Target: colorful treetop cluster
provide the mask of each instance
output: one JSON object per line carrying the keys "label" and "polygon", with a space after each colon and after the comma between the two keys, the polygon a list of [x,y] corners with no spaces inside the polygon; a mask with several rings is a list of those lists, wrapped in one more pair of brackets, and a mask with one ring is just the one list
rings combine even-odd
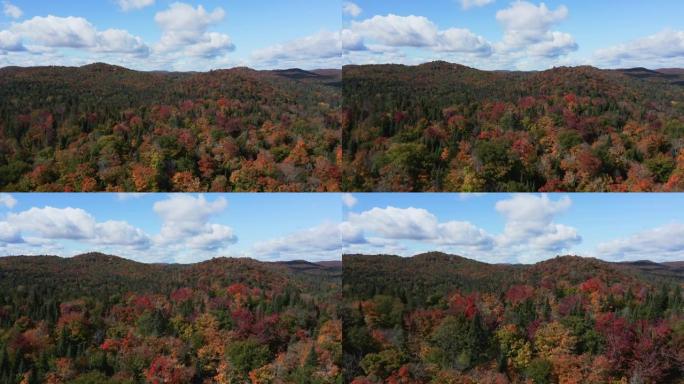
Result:
{"label": "colorful treetop cluster", "polygon": [[684,373],[684,298],[679,280],[647,275],[635,268],[575,257],[563,257],[530,266],[488,265],[441,254],[425,254],[409,259],[386,256],[345,256],[344,285],[343,343],[346,380],[355,384],[394,383],[498,383],[679,383]]}
{"label": "colorful treetop cluster", "polygon": [[45,67],[24,69],[10,67],[0,70],[0,188],[13,191],[215,191],[339,191],[340,142],[338,72],[324,71],[320,74],[297,70],[260,72],[245,68],[198,73],[138,72],[104,64],[94,64],[78,68]]}
{"label": "colorful treetop cluster", "polygon": [[68,259],[53,257],[11,257],[0,260],[0,383],[267,383],[282,382],[322,384],[341,382],[341,322],[337,319],[338,271],[324,267],[302,273],[286,265],[262,263],[247,259],[218,259],[194,265],[159,265],[141,264],[110,256],[91,254]]}
{"label": "colorful treetop cluster", "polygon": [[343,69],[343,137],[344,163],[343,190],[374,191],[484,191],[489,192],[570,191],[684,191],[684,86],[684,76],[640,69],[619,71],[601,70],[591,67],[557,68],[541,72],[487,72],[444,62],[435,62],[412,67],[395,65],[349,66]]}

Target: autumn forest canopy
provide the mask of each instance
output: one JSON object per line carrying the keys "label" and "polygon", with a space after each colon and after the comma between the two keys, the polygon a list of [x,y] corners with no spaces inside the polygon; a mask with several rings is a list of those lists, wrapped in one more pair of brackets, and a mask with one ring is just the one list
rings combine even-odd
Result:
{"label": "autumn forest canopy", "polygon": [[345,158],[342,189],[353,191],[516,191],[683,191],[684,153],[682,149],[684,134],[684,77],[680,71],[653,71],[642,68],[626,70],[602,70],[592,67],[562,67],[537,72],[482,71],[456,64],[433,62],[416,66],[390,65],[346,66],[343,70],[343,149]]}
{"label": "autumn forest canopy", "polygon": [[684,384],[684,1],[488,0],[171,0],[0,0],[0,384]]}
{"label": "autumn forest canopy", "polygon": [[338,316],[340,266],[336,263],[318,264],[303,262],[265,263],[247,259],[217,259],[193,265],[142,264],[117,257],[100,254],[86,254],[67,259],[52,256],[10,257],[0,258],[0,383],[259,383],[341,383],[341,323]]}
{"label": "autumn forest canopy", "polygon": [[[477,260],[535,261],[576,250],[587,237],[581,252],[609,260],[678,260],[683,246],[681,213],[669,194],[620,206],[599,199],[570,213],[571,199],[517,194],[505,201],[486,194],[459,195],[446,202],[421,198],[448,194],[235,194],[230,206],[223,197],[206,199],[203,192],[421,192],[684,191],[684,70],[603,69],[588,66],[555,68],[542,71],[485,71],[441,61],[416,65],[348,65],[341,69],[259,71],[244,67],[203,72],[142,72],[102,63],[73,67],[0,67],[0,192],[191,192],[152,202],[158,194],[30,194],[19,199],[0,193],[0,287],[0,383],[211,384],[481,384],[684,384],[684,262],[612,262],[576,256],[560,256],[533,264],[490,264],[435,251],[407,257],[363,253],[418,253],[426,249],[469,250]],[[121,257],[92,252],[72,257],[9,255],[70,252],[108,251]],[[247,258],[212,258],[222,254],[245,255],[262,260],[308,259],[337,261],[259,261]],[[150,261],[204,261],[193,264],[138,263],[132,259]],[[665,212],[672,220],[664,225],[653,213]],[[267,197],[246,205],[249,196]],[[466,207],[471,196],[481,203]]]}
{"label": "autumn forest canopy", "polygon": [[344,255],[343,260],[315,263],[304,261],[260,262],[252,259],[218,258],[195,264],[145,264],[97,252],[67,258],[52,256],[10,256],[0,258],[0,383],[316,383],[390,384],[483,383],[680,383],[684,372],[684,264],[680,262],[608,262],[568,255],[530,265],[490,264],[433,251],[412,257],[381,255]]}
{"label": "autumn forest canopy", "polygon": [[318,73],[299,70],[259,71],[243,68],[196,73],[140,72],[98,63],[76,68],[58,67],[0,68],[0,188],[13,191],[292,191],[335,191],[339,189],[339,71],[329,70]]}
{"label": "autumn forest canopy", "polygon": [[344,255],[342,323],[343,329],[344,374],[346,381],[355,384],[400,383],[681,383],[684,376],[684,297],[682,293],[683,271],[681,263],[662,265],[648,262],[614,263],[571,256],[560,257],[531,265],[491,265],[455,256],[432,252],[409,258],[385,255]]}
{"label": "autumn forest canopy", "polygon": [[602,70],[592,67],[563,67],[537,72],[482,71],[456,64],[434,62],[416,66],[390,65],[345,66],[343,70],[286,70],[258,71],[242,68],[205,72],[140,72],[100,63],[77,68],[64,67],[2,68],[0,76],[0,189],[17,191],[520,191],[684,191],[682,143],[684,135],[684,74],[677,70]]}

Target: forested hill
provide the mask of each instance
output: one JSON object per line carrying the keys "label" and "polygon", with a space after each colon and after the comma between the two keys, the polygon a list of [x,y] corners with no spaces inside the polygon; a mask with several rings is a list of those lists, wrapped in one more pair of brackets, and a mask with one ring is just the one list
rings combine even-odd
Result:
{"label": "forested hill", "polygon": [[[36,67],[0,67],[0,83],[4,86],[1,94],[5,100],[26,102],[25,108],[33,108],[43,106],[53,106],[55,102],[79,101],[89,96],[96,97],[91,103],[101,103],[100,107],[109,108],[136,107],[138,102],[159,103],[171,103],[179,97],[192,98],[232,97],[243,96],[249,99],[259,99],[263,97],[265,101],[275,101],[279,97],[285,97],[283,90],[265,89],[263,96],[258,92],[250,93],[250,88],[258,86],[271,88],[285,86],[296,87],[298,93],[306,93],[305,86],[290,80],[308,80],[307,84],[338,84],[342,71],[337,69],[307,71],[299,69],[277,70],[255,70],[245,67],[239,67],[202,72],[138,71],[103,63],[95,63],[79,67],[60,67],[56,66]],[[268,95],[268,90],[281,92],[275,95]],[[204,86],[209,88],[193,87],[193,85]],[[27,89],[15,88],[22,86]]]}
{"label": "forested hill", "polygon": [[67,258],[44,256],[0,257],[0,383],[195,383],[212,382],[236,383],[269,381],[307,383],[338,383],[341,371],[341,323],[337,318],[340,289],[340,270],[338,266],[327,266],[310,263],[302,270],[302,262],[268,263],[247,259],[218,258],[195,264],[143,264],[114,256],[93,253]]}
{"label": "forested hill", "polygon": [[205,72],[142,72],[100,63],[79,67],[4,67],[0,72],[0,188],[10,190],[75,191],[118,190],[134,191],[184,191],[339,190],[338,161],[336,154],[340,139],[338,110],[340,106],[339,70],[304,71],[300,70],[266,71],[238,68]]}
{"label": "forested hill", "polygon": [[261,284],[265,287],[277,287],[294,282],[300,284],[305,288],[310,289],[311,277],[318,277],[322,282],[333,284],[341,277],[341,267],[324,262],[320,264],[306,261],[262,262],[248,258],[217,258],[193,264],[180,264],[142,263],[116,256],[97,253],[87,253],[68,258],[53,256],[14,256],[0,257],[0,286],[7,289],[25,283],[56,290],[63,289],[70,290],[69,283],[77,283],[78,287],[97,290],[99,286],[108,289],[130,289],[135,291],[146,290],[155,291],[174,288],[181,286],[194,286],[200,284],[199,280],[211,280],[237,282],[247,282],[251,284]]}
{"label": "forested hill", "polygon": [[348,381],[355,383],[434,383],[603,383],[626,382],[679,384],[684,376],[684,298],[682,292],[684,274],[678,263],[612,263],[574,256],[562,256],[532,265],[487,264],[443,253],[433,252],[409,258],[385,255],[345,255],[343,281],[344,364]]}
{"label": "forested hill", "polygon": [[612,263],[592,258],[585,258],[577,256],[561,256],[534,264],[490,264],[458,256],[437,252],[429,252],[410,257],[387,255],[343,255],[343,279],[345,292],[351,293],[353,297],[363,297],[376,294],[393,294],[417,297],[426,294],[416,305],[429,301],[429,296],[435,294],[443,294],[457,289],[471,291],[503,292],[512,285],[521,284],[539,285],[547,281],[566,281],[570,284],[578,284],[590,278],[597,277],[609,283],[618,282],[651,285],[656,285],[660,283],[684,284],[684,270],[675,263],[635,262]]}
{"label": "forested hill", "polygon": [[588,66],[555,68],[539,72],[484,71],[445,62],[433,62],[415,66],[391,65],[344,66],[343,71],[343,147],[346,164],[343,188],[352,190],[549,191],[623,191],[684,190],[684,157],[681,150],[684,134],[684,75],[674,70],[651,71],[641,68],[626,70],[603,70]]}

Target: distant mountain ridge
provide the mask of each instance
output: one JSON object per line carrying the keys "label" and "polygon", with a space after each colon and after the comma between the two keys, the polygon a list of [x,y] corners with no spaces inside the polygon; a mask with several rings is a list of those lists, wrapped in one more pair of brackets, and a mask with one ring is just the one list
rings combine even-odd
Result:
{"label": "distant mountain ridge", "polygon": [[518,70],[498,69],[486,70],[468,66],[463,64],[441,60],[428,62],[412,65],[391,63],[381,64],[349,64],[344,66],[343,70],[355,68],[372,67],[418,68],[436,70],[442,70],[447,69],[451,70],[472,71],[478,71],[484,73],[497,73],[522,74],[550,72],[566,69],[583,69],[591,71],[608,72],[612,71],[631,75],[648,74],[652,76],[660,76],[664,77],[676,75],[684,75],[684,68],[663,68],[651,69],[643,67],[608,69],[601,68],[589,65],[567,66],[557,66],[545,69],[537,70]]}
{"label": "distant mountain ridge", "polygon": [[562,74],[569,71],[582,72],[588,75],[617,74],[639,79],[658,80],[677,85],[684,85],[684,69],[679,68],[649,69],[642,67],[615,69],[604,69],[587,65],[554,67],[542,70],[483,70],[461,64],[444,61],[433,61],[415,65],[395,64],[353,64],[344,66],[342,70],[352,78],[356,77],[359,71],[364,71],[372,68],[381,72],[401,70],[410,71],[414,69],[421,70],[459,72],[472,75],[476,74],[487,77],[491,75],[497,75],[506,77],[517,76],[521,79],[531,76],[540,75]]}
{"label": "distant mountain ridge", "polygon": [[[377,255],[383,257],[396,257],[402,259],[411,259],[434,263],[445,262],[452,264],[471,265],[481,267],[493,266],[496,267],[510,267],[516,269],[533,269],[539,266],[575,262],[587,264],[594,266],[601,265],[605,265],[617,268],[626,268],[639,270],[640,272],[667,271],[667,275],[684,281],[684,261],[658,262],[647,260],[612,262],[590,257],[585,257],[574,255],[562,255],[532,264],[488,263],[467,258],[462,256],[449,254],[441,252],[428,252],[418,254],[407,258],[399,256],[389,255]],[[372,257],[375,255],[350,255],[343,256],[367,256]]]}
{"label": "distant mountain ridge", "polygon": [[662,69],[657,69],[656,71],[661,73],[670,74],[684,75],[684,68],[660,68]]}
{"label": "distant mountain ridge", "polygon": [[[333,69],[310,71],[299,69],[275,70],[258,70],[246,67],[236,67],[224,69],[216,69],[204,72],[183,71],[140,71],[104,63],[94,63],[78,67],[52,66],[18,67],[16,66],[0,68],[0,85],[9,88],[18,85],[36,87],[31,84],[39,84],[49,87],[51,97],[71,89],[82,89],[99,96],[102,103],[118,105],[121,95],[143,93],[145,97],[141,100],[149,101],[150,97],[159,101],[167,101],[169,94],[183,95],[187,97],[200,98],[227,96],[241,90],[238,86],[251,83],[263,88],[268,87],[272,88],[294,82],[302,87],[313,84],[320,85],[337,86],[341,75],[341,70]],[[215,95],[193,91],[198,85],[212,84]],[[0,97],[4,96],[0,90]]]}
{"label": "distant mountain ridge", "polygon": [[429,291],[443,294],[458,289],[501,292],[516,284],[541,285],[547,280],[554,281],[566,280],[571,284],[579,284],[589,279],[598,277],[607,283],[619,283],[629,285],[653,285],[659,283],[684,284],[684,269],[677,265],[654,263],[646,264],[637,262],[613,263],[597,259],[577,256],[560,256],[533,264],[491,264],[440,252],[428,252],[409,257],[404,257],[393,255],[369,255],[351,254],[343,255],[344,270],[343,281],[346,290],[353,292],[363,292],[374,291],[381,293],[401,287],[408,292]]}
{"label": "distant mountain ridge", "polygon": [[248,70],[257,73],[272,73],[277,75],[294,79],[313,78],[332,78],[340,76],[342,70],[337,68],[323,68],[310,70],[306,70],[298,68],[276,69],[259,70],[244,66],[225,68],[217,68],[206,71],[183,71],[161,70],[137,70],[118,65],[110,64],[102,62],[96,62],[80,66],[10,66],[0,67],[0,73],[7,72],[15,72],[31,70],[49,69],[54,70],[75,70],[106,73],[121,72],[158,74],[195,74],[208,73],[220,71],[243,71]]}
{"label": "distant mountain ridge", "polygon": [[675,68],[650,70],[642,67],[636,67],[638,68],[623,69],[615,70],[632,77],[665,82],[677,85],[684,86],[684,69]]}
{"label": "distant mountain ridge", "polygon": [[10,256],[0,257],[0,289],[29,283],[59,289],[61,285],[77,284],[97,290],[99,286],[125,286],[138,291],[145,292],[149,290],[167,290],[174,286],[193,286],[207,279],[232,280],[236,282],[251,280],[256,276],[260,276],[259,280],[268,285],[283,285],[291,278],[306,286],[318,280],[334,283],[341,276],[341,268],[334,266],[300,261],[282,262],[263,262],[248,258],[234,258],[220,257],[192,264],[145,264],[117,256],[94,252],[67,258],[55,256]]}
{"label": "distant mountain ridge", "polygon": [[296,267],[302,265],[307,265],[313,268],[330,268],[335,267],[340,262],[332,260],[328,261],[314,262],[303,260],[279,261],[261,261],[247,257],[217,257],[200,262],[183,264],[169,263],[146,263],[137,261],[120,256],[107,254],[99,252],[89,252],[67,257],[63,257],[52,255],[29,256],[23,255],[0,256],[0,265],[9,260],[16,260],[20,259],[27,260],[31,260],[41,258],[47,258],[52,260],[75,261],[90,263],[101,263],[126,264],[139,266],[176,267],[190,267],[201,264],[216,262],[227,262],[244,261],[249,263],[271,265],[276,265]]}

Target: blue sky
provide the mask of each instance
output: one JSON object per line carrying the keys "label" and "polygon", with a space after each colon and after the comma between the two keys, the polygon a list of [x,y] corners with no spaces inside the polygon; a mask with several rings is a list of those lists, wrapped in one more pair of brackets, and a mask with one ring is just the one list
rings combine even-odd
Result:
{"label": "blue sky", "polygon": [[221,256],[250,257],[261,260],[337,260],[345,253],[414,255],[421,252],[438,250],[492,263],[531,263],[565,254],[596,257],[613,261],[646,259],[656,261],[684,260],[684,194],[480,194],[428,193],[410,194],[388,193],[353,194],[117,194],[113,193],[79,194],[1,193],[0,198],[0,255],[47,254],[69,257],[83,252],[99,251],[145,262],[190,263]]}
{"label": "blue sky", "polygon": [[387,253],[407,256],[426,251],[439,250],[489,262],[531,263],[563,254],[575,254],[615,261],[647,259],[657,261],[684,260],[684,194],[465,194],[374,194],[354,194],[344,209],[344,222],[351,223],[356,232],[348,236],[356,240],[347,242],[347,253]]}
{"label": "blue sky", "polygon": [[596,1],[572,0],[440,0],[418,1],[374,0],[265,0],[257,1],[179,0],[95,0],[86,2],[70,0],[0,0],[0,65],[81,65],[99,61],[145,70],[205,70],[238,66],[248,66],[260,69],[300,67],[307,69],[338,67],[346,63],[395,63],[416,64],[440,59],[486,69],[544,69],[560,65],[592,65],[605,68],[644,66],[649,68],[684,67],[684,2],[665,0],[608,0]]}
{"label": "blue sky", "polygon": [[340,197],[333,194],[162,194],[117,194],[113,193],[83,194],[51,194],[0,194],[0,254],[52,254],[68,256],[90,251],[100,251],[146,262],[193,262],[219,256],[245,256],[265,260],[305,259],[310,260],[331,260],[340,258],[340,242],[336,227],[341,219]]}
{"label": "blue sky", "polygon": [[[343,38],[347,62],[358,63],[392,62],[412,64],[439,59],[467,64],[484,69],[545,69],[552,66],[589,64],[600,67],[619,67],[642,66],[657,68],[684,65],[684,2],[665,0],[646,1],[634,0],[608,0],[596,1],[574,0],[522,1],[498,0],[437,0],[414,2],[387,0],[357,0],[344,14],[343,28],[349,32]],[[451,29],[452,35],[442,33]]]}
{"label": "blue sky", "polygon": [[[244,65],[259,68],[281,68],[295,66],[309,68],[340,66],[340,49],[338,35],[341,23],[341,2],[337,0],[295,0],[229,1],[209,0],[193,1],[145,0],[99,0],[87,1],[61,0],[4,0],[0,5],[0,65],[79,65],[100,61],[146,70],[168,69],[173,70],[204,70]],[[122,31],[114,36],[113,30]]]}

